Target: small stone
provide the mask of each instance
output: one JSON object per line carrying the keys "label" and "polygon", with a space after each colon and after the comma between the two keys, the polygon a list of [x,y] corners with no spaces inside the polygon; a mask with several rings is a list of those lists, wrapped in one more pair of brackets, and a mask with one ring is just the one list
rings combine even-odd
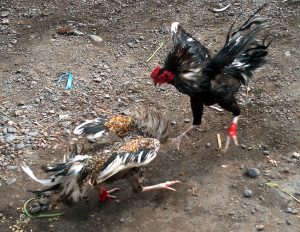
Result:
{"label": "small stone", "polygon": [[128,47],[133,48],[135,47],[134,43],[128,43],[128,45],[127,43]]}
{"label": "small stone", "polygon": [[43,206],[46,205],[48,205],[50,201],[48,198],[42,197],[44,198],[40,198],[38,201],[39,204]]}
{"label": "small stone", "polygon": [[104,96],[107,100],[108,98],[109,100],[110,96],[109,94],[105,94]]}
{"label": "small stone", "polygon": [[206,147],[210,147],[211,145],[211,143],[206,143]]}
{"label": "small stone", "polygon": [[264,230],[264,225],[256,225],[256,229],[257,231],[261,231]]}
{"label": "small stone", "polygon": [[30,210],[30,213],[35,214],[41,211],[41,206],[38,204],[33,204]]}
{"label": "small stone", "polygon": [[65,136],[69,136],[71,133],[71,131],[70,130],[65,128],[63,131],[63,133]]}
{"label": "small stone", "polygon": [[243,144],[240,144],[241,148],[243,149],[247,149],[247,145]]}
{"label": "small stone", "polygon": [[12,165],[8,165],[6,168],[8,169],[6,170],[12,171],[17,170],[17,166]]}
{"label": "small stone", "polygon": [[122,217],[119,221],[122,223],[126,222],[125,221],[124,217],[123,219]]}
{"label": "small stone", "polygon": [[64,120],[68,118],[69,116],[69,114],[65,114],[63,115],[59,115],[59,120]]}
{"label": "small stone", "polygon": [[233,11],[229,11],[228,14],[230,16],[234,16],[235,14]]}
{"label": "small stone", "polygon": [[263,153],[263,155],[270,155],[270,151],[266,150],[264,150]]}
{"label": "small stone", "polygon": [[296,152],[295,151],[292,155],[292,158],[300,159],[300,153]]}
{"label": "small stone", "polygon": [[93,81],[98,83],[102,82],[102,78],[98,77],[99,78],[94,78]]}
{"label": "small stone", "polygon": [[2,19],[2,24],[5,25],[9,25],[10,24],[10,20],[6,18],[4,19]]}
{"label": "small stone", "polygon": [[14,112],[14,116],[20,116],[24,114],[25,113],[21,110],[17,110]]}
{"label": "small stone", "polygon": [[41,207],[41,211],[44,212],[48,210],[50,208],[46,205],[45,205]]}
{"label": "small stone", "polygon": [[61,122],[60,125],[65,128],[67,128],[73,123],[70,121],[64,121],[66,122]]}
{"label": "small stone", "polygon": [[6,184],[9,185],[10,185],[16,182],[16,178],[7,178],[6,180]]}
{"label": "small stone", "polygon": [[32,137],[36,137],[38,134],[38,132],[36,131],[31,131],[33,132],[29,132],[28,135]]}
{"label": "small stone", "polygon": [[8,135],[10,136],[6,137],[5,141],[8,143],[12,142],[13,141],[17,138],[15,135]]}
{"label": "small stone", "polygon": [[189,123],[190,121],[191,120],[187,118],[185,119],[184,120],[185,123]]}
{"label": "small stone", "polygon": [[260,174],[259,170],[255,168],[248,168],[246,172],[246,173],[249,177],[254,178],[258,177]]}
{"label": "small stone", "polygon": [[16,133],[17,129],[16,131],[16,128],[12,127],[8,127],[7,130],[8,133]]}
{"label": "small stone", "polygon": [[244,194],[244,196],[250,198],[251,197],[253,193],[252,194],[252,190],[248,189],[245,189]]}
{"label": "small stone", "polygon": [[0,14],[1,17],[3,18],[9,16],[9,11],[2,11]]}
{"label": "small stone", "polygon": [[101,43],[103,41],[102,38],[96,35],[89,35],[89,38],[93,41],[97,43]]}
{"label": "small stone", "polygon": [[174,120],[172,120],[171,123],[171,125],[176,125],[176,121]]}
{"label": "small stone", "polygon": [[17,147],[16,145],[17,149],[21,150],[21,149],[25,148],[25,144],[22,142],[18,144],[17,143]]}
{"label": "small stone", "polygon": [[286,57],[290,57],[291,56],[291,52],[289,51],[285,51],[284,54]]}
{"label": "small stone", "polygon": [[291,225],[293,223],[288,219],[287,218],[286,223],[287,225]]}

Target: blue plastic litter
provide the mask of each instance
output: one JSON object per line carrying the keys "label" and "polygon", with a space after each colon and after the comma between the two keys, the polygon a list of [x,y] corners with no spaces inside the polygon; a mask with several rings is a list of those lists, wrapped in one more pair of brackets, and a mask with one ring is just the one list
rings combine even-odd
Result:
{"label": "blue plastic litter", "polygon": [[62,82],[66,77],[67,79],[66,90],[70,90],[72,88],[73,80],[73,76],[71,72],[67,72],[67,73],[62,74],[59,78],[57,82],[58,83]]}

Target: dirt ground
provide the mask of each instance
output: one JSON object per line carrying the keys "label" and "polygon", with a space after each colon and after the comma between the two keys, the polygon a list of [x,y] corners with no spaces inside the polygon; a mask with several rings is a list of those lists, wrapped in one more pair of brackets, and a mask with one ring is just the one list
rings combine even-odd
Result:
{"label": "dirt ground", "polygon": [[[296,197],[300,198],[300,139],[300,102],[299,60],[300,54],[300,2],[296,0],[281,1],[235,1],[225,12],[215,13],[210,10],[228,5],[226,1],[169,0],[165,1],[103,0],[43,0],[1,0],[0,13],[8,10],[9,14],[0,15],[0,61],[1,141],[0,231],[129,231],[252,231],[281,231],[300,232],[300,204],[278,189],[269,187],[265,183],[272,182],[287,190]],[[58,219],[24,219],[21,207],[32,195],[25,190],[41,187],[24,176],[18,165],[23,160],[37,171],[40,165],[59,161],[71,140],[76,141],[70,132],[83,118],[92,118],[106,109],[119,112],[138,104],[155,106],[172,120],[175,136],[192,122],[188,97],[181,94],[171,86],[154,87],[149,77],[150,71],[163,61],[171,44],[169,27],[173,21],[180,21],[184,28],[206,45],[213,54],[223,45],[227,31],[235,18],[241,23],[264,2],[271,2],[261,14],[268,17],[270,37],[274,40],[269,50],[268,63],[256,72],[250,85],[251,90],[248,96],[241,90],[238,97],[242,110],[242,117],[238,128],[240,147],[231,146],[228,154],[222,155],[218,149],[216,134],[220,133],[223,139],[232,116],[227,112],[220,112],[206,107],[200,131],[196,131],[183,143],[180,152],[169,146],[163,147],[158,158],[149,167],[148,184],[177,179],[183,183],[176,185],[177,192],[157,192],[134,194],[126,181],[120,181],[108,187],[120,187],[122,192],[116,193],[121,202],[109,202],[99,205],[95,194],[91,190],[89,203],[81,202],[73,208],[59,208],[66,213]],[[68,71],[73,73],[75,86],[70,91],[64,90],[64,86],[55,84],[59,74]],[[60,35],[56,33],[58,26],[72,25],[84,35]],[[8,144],[6,129],[11,124],[17,126],[16,139]],[[257,168],[261,173],[256,179],[245,175],[246,168]],[[21,147],[25,132],[30,130],[37,131],[37,138],[31,133],[30,142]],[[166,44],[150,62],[145,62],[162,41]],[[89,40],[89,34],[96,34],[104,40],[100,43]],[[252,197],[244,197],[245,188],[252,191]]]}

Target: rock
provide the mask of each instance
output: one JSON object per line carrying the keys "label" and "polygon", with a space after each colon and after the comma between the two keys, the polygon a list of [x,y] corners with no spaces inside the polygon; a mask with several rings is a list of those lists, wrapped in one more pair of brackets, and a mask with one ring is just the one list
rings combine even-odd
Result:
{"label": "rock", "polygon": [[292,158],[300,159],[300,153],[296,152],[295,151],[292,155]]}
{"label": "rock", "polygon": [[285,210],[286,213],[297,214],[298,214],[298,210],[291,207],[287,207]]}
{"label": "rock", "polygon": [[10,185],[16,182],[16,178],[7,178],[6,180],[6,184],[9,185]]}
{"label": "rock", "polygon": [[16,131],[16,128],[12,127],[8,127],[7,130],[8,133],[16,133],[17,129]]}
{"label": "rock", "polygon": [[89,37],[93,42],[100,43],[103,41],[102,38],[96,35],[91,35],[93,34],[89,35]]}
{"label": "rock", "polygon": [[9,165],[5,168],[7,168],[7,170],[12,171],[17,170],[18,167],[13,165]]}
{"label": "rock", "polygon": [[261,225],[256,225],[256,229],[257,231],[261,231],[264,230],[264,225],[260,224]]}
{"label": "rock", "polygon": [[263,153],[263,155],[270,155],[270,151],[266,150],[264,150]]}
{"label": "rock", "polygon": [[206,143],[206,147],[210,147],[211,145],[211,143]]}
{"label": "rock", "polygon": [[17,149],[21,150],[21,149],[25,148],[25,144],[22,142],[16,145]]}
{"label": "rock", "polygon": [[45,198],[40,198],[38,201],[39,204],[43,206],[47,205],[51,202],[50,201],[49,199],[44,197]]}
{"label": "rock", "polygon": [[184,120],[185,123],[189,123],[190,121],[191,120],[187,118],[185,119]]}
{"label": "rock", "polygon": [[1,20],[3,21],[1,23],[4,25],[9,25],[10,24],[10,20],[6,18]]}
{"label": "rock", "polygon": [[255,178],[259,176],[260,175],[260,171],[258,169],[254,168],[248,168],[246,172],[246,175],[252,178]]}
{"label": "rock", "polygon": [[176,125],[176,121],[174,120],[172,120],[171,123],[171,125]]}
{"label": "rock", "polygon": [[31,131],[33,132],[29,132],[28,135],[28,136],[35,137],[39,134],[37,131]]}
{"label": "rock", "polygon": [[98,77],[99,78],[94,78],[93,81],[98,83],[102,82],[102,78]]}
{"label": "rock", "polygon": [[44,212],[48,210],[50,208],[46,205],[45,205],[41,207],[41,211]]}
{"label": "rock", "polygon": [[229,11],[228,14],[230,16],[234,16],[235,14],[233,11]]}
{"label": "rock", "polygon": [[245,189],[244,194],[244,196],[250,198],[251,197],[253,193],[252,194],[252,190],[248,189]]}
{"label": "rock", "polygon": [[290,57],[291,56],[291,52],[289,51],[285,51],[284,54],[286,57]]}
{"label": "rock", "polygon": [[35,214],[41,211],[41,206],[37,203],[38,204],[33,204],[30,209],[30,213],[33,214]]}
{"label": "rock", "polygon": [[286,223],[287,225],[291,225],[293,223],[288,219],[287,218]]}
{"label": "rock", "polygon": [[1,11],[0,14],[1,17],[3,18],[9,16],[9,11]]}
{"label": "rock", "polygon": [[123,219],[122,217],[119,221],[122,223],[126,222],[125,221],[124,217]]}
{"label": "rock", "polygon": [[63,134],[66,136],[72,135],[71,134],[71,130],[70,130],[66,128],[63,130]]}
{"label": "rock", "polygon": [[25,113],[21,110],[17,110],[12,114],[15,116],[20,116],[24,114]]}
{"label": "rock", "polygon": [[64,120],[68,118],[69,118],[69,114],[65,114],[63,115],[59,115],[59,120]]}
{"label": "rock", "polygon": [[66,121],[64,122],[60,122],[60,125],[65,128],[67,128],[73,123],[70,121]]}
{"label": "rock", "polygon": [[243,149],[247,149],[247,145],[243,144],[240,144],[241,148]]}
{"label": "rock", "polygon": [[17,138],[15,135],[8,135],[10,136],[6,137],[5,141],[8,143],[12,142],[13,141]]}
{"label": "rock", "polygon": [[127,43],[128,47],[132,48],[136,48],[135,47],[134,43],[128,43],[128,45]]}

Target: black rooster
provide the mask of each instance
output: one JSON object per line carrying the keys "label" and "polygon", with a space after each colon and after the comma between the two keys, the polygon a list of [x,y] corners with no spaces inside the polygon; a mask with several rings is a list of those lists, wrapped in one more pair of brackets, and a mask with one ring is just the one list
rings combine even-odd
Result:
{"label": "black rooster", "polygon": [[255,15],[264,7],[260,7],[239,29],[231,33],[234,23],[228,32],[225,45],[212,59],[208,50],[203,45],[190,35],[176,22],[172,24],[171,28],[174,46],[168,55],[162,68],[159,66],[152,71],[151,77],[155,85],[166,83],[174,85],[180,92],[189,95],[193,117],[193,123],[191,127],[180,135],[175,139],[178,149],[182,139],[189,132],[201,124],[203,109],[203,105],[209,106],[217,103],[223,108],[231,112],[234,117],[229,129],[229,133],[224,150],[226,152],[230,143],[230,137],[238,145],[236,134],[237,124],[240,113],[240,109],[237,103],[234,95],[239,89],[241,84],[246,85],[251,77],[254,70],[260,67],[266,62],[267,50],[270,43],[265,44],[265,38],[262,43],[258,43],[256,39],[257,35],[262,29],[266,27],[266,19]]}

